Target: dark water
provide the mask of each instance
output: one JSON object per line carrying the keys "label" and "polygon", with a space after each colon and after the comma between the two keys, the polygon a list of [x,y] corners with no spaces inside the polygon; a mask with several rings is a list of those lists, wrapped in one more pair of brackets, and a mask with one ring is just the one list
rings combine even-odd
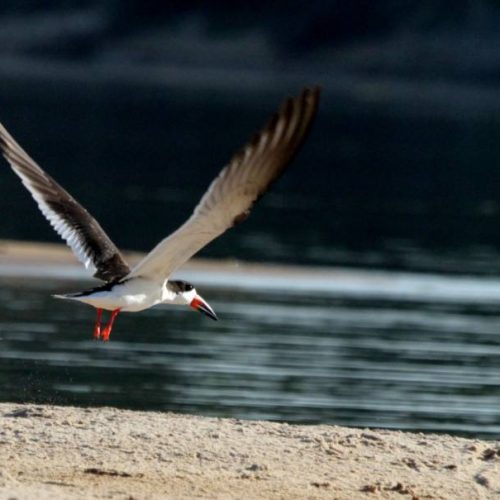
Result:
{"label": "dark water", "polygon": [[[338,96],[338,89],[325,87],[316,124],[299,157],[243,224],[201,251],[205,256],[263,261],[438,272],[500,274],[500,200],[499,193],[500,120],[495,115],[469,120],[459,114],[433,116],[431,108],[419,115],[402,114],[394,103],[384,107],[364,106]],[[286,94],[297,92],[303,83],[278,85],[258,90],[196,88],[177,86],[143,88],[137,85],[64,83],[55,86],[28,80],[7,85],[5,93],[0,93],[1,119],[29,152],[98,219],[119,247],[146,251],[186,220],[211,180],[234,152],[264,123]],[[0,213],[11,213],[14,208],[18,217],[5,217],[0,224],[0,238],[48,241],[59,241],[17,178],[2,160],[0,167]]]}
{"label": "dark water", "polygon": [[50,293],[78,288],[82,283],[49,284],[2,278],[0,292],[0,399],[4,401],[30,401],[77,405],[109,405],[127,408],[165,410],[222,416],[433,431],[498,438],[500,427],[500,283],[485,279],[444,278],[437,276],[346,272],[320,280],[282,276],[235,280],[234,289],[208,287],[205,282],[217,280],[215,275],[198,276],[199,288],[223,320],[215,323],[191,311],[163,308],[118,317],[111,343],[103,344],[90,340],[94,314],[90,307],[50,299]]}
{"label": "dark water", "polygon": [[[456,80],[368,71],[355,72],[328,60],[313,62],[308,56],[290,66],[248,67],[244,64],[195,65],[146,57],[136,60],[128,38],[115,50],[92,42],[92,54],[72,59],[58,35],[51,50],[39,46],[31,25],[25,27],[25,37],[37,50],[1,58],[0,118],[27,151],[98,219],[119,247],[146,251],[185,220],[213,177],[241,145],[265,122],[285,96],[297,92],[305,84],[320,83],[323,87],[322,102],[313,132],[292,167],[258,204],[248,221],[201,251],[205,256],[256,261],[378,269],[375,274],[356,271],[314,282],[307,278],[245,276],[244,281],[218,274],[191,277],[224,321],[214,323],[189,311],[158,309],[119,318],[110,344],[104,345],[90,341],[94,318],[92,309],[50,299],[51,292],[78,289],[78,285],[53,282],[56,269],[35,268],[36,275],[46,273],[49,282],[0,277],[0,400],[172,410],[224,416],[425,430],[497,437],[500,431],[500,285],[490,278],[500,276],[500,102],[495,85],[485,86],[480,79]],[[45,241],[59,241],[3,159],[0,169],[0,238]],[[152,45],[154,52],[165,43],[163,37]],[[430,51],[444,69],[439,53]]]}

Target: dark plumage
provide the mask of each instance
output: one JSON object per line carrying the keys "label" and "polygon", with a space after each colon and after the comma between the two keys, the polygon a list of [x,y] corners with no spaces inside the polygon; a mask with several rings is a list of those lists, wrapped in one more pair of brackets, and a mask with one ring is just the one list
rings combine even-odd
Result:
{"label": "dark plumage", "polygon": [[[55,296],[89,304],[98,310],[93,338],[108,340],[115,319],[120,311],[137,312],[159,304],[167,303],[188,305],[216,321],[216,313],[189,282],[178,280],[169,281],[171,274],[202,248],[229,229],[247,218],[253,206],[286,169],[305,139],[318,109],[320,91],[318,87],[304,88],[299,95],[287,99],[262,129],[236,154],[214,179],[187,221],[168,237],[159,242],[149,254],[131,270],[118,250],[95,219],[67,192],[37,165],[0,124],[0,149],[10,165],[34,198],[43,214],[86,267],[96,267],[94,276],[107,282],[105,285],[74,294]],[[101,328],[102,310],[112,310],[110,319],[105,328]]]}
{"label": "dark plumage", "polygon": [[131,271],[120,252],[91,214],[82,206],[63,188],[50,176],[40,168],[12,137],[0,123],[0,147],[4,156],[10,164],[14,172],[18,175],[37,203],[41,211],[61,237],[65,240],[79,259],[87,267],[93,266],[96,270],[94,276],[107,282],[115,281],[127,275]]}

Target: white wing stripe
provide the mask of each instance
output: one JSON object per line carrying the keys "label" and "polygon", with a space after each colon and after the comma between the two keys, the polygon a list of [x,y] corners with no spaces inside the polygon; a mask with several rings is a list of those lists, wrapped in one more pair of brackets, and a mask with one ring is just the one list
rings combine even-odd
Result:
{"label": "white wing stripe", "polygon": [[110,281],[122,278],[129,272],[129,268],[119,251],[94,218],[67,192],[38,165],[30,157],[16,142],[1,123],[0,125],[0,147],[1,151],[13,170],[31,194],[43,214],[59,235],[63,238],[79,260],[88,268],[96,270],[93,276],[106,281]]}
{"label": "white wing stripe", "polygon": [[79,236],[73,228],[62,218],[47,205],[42,197],[28,188],[42,213],[46,218],[57,233],[65,240],[67,244],[72,250],[80,262],[84,264],[85,268],[95,270],[90,257],[79,240]]}
{"label": "white wing stripe", "polygon": [[[72,250],[82,264],[88,269],[96,270],[92,263],[92,259],[82,244],[76,231],[58,214],[52,210],[43,197],[36,189],[36,187],[31,179],[13,165],[13,172],[20,177],[23,185],[28,189],[43,215],[44,215],[56,232],[65,240],[67,244]],[[22,162],[22,157],[14,150],[15,159]],[[11,140],[7,141],[12,148],[15,144]]]}

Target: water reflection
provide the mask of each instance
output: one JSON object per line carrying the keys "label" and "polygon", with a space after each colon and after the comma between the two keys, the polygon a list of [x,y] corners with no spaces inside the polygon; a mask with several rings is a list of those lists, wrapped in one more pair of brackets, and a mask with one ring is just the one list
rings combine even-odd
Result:
{"label": "water reflection", "polygon": [[425,430],[492,436],[500,433],[500,297],[495,282],[481,279],[451,279],[432,276],[407,275],[402,286],[402,276],[394,273],[376,274],[381,293],[377,297],[371,284],[345,272],[335,285],[313,293],[295,276],[295,294],[285,293],[286,286],[276,286],[283,277],[267,277],[263,287],[202,290],[223,321],[213,322],[185,309],[158,308],[133,315],[120,315],[110,344],[95,343],[90,339],[94,316],[93,309],[49,298],[51,293],[80,286],[2,278],[0,290],[0,398],[5,401],[30,401],[80,405],[108,405],[128,408],[169,410],[210,415]]}

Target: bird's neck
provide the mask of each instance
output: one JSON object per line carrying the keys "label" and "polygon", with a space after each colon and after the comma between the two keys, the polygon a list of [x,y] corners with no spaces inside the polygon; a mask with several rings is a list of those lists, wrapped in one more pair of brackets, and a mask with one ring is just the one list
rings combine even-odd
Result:
{"label": "bird's neck", "polygon": [[177,294],[171,290],[168,286],[168,281],[169,280],[165,281],[162,287],[161,298],[161,302],[164,303],[174,303],[176,302]]}

